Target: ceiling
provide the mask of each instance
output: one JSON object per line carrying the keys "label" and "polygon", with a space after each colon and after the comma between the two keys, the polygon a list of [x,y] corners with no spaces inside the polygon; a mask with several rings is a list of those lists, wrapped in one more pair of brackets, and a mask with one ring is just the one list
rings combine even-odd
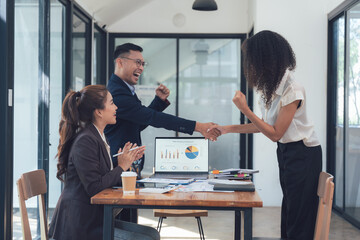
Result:
{"label": "ceiling", "polygon": [[108,32],[164,32],[169,33],[173,32],[194,33],[229,32],[227,33],[246,32],[247,28],[248,20],[249,7],[253,0],[216,0],[218,7],[218,11],[196,11],[191,8],[195,0],[100,0],[74,0],[89,14],[90,14],[97,24],[102,27],[105,25]]}
{"label": "ceiling", "polygon": [[76,2],[88,12],[92,16],[99,26],[105,25],[110,26],[115,23],[129,15],[130,15],[152,2],[157,0],[100,0],[102,1],[96,0],[76,0]]}

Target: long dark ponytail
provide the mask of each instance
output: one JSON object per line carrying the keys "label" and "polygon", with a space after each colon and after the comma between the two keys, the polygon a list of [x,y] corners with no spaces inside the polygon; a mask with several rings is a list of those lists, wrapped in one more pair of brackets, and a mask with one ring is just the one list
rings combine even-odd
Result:
{"label": "long dark ponytail", "polygon": [[72,143],[78,132],[79,132],[86,126],[90,124],[94,121],[94,114],[95,109],[103,109],[107,94],[107,90],[105,86],[101,85],[90,85],[77,92],[70,90],[63,101],[61,120],[59,124],[59,132],[60,136],[57,155],[58,160],[57,169],[57,178],[62,181],[64,181],[63,175],[67,172],[68,158]]}

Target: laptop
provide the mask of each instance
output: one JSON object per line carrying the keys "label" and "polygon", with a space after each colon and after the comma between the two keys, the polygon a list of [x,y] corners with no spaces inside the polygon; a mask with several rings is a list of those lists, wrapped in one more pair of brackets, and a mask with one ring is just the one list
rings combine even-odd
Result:
{"label": "laptop", "polygon": [[206,179],[208,178],[209,157],[209,141],[201,137],[156,137],[155,142],[154,175],[151,177],[158,178],[183,178]]}

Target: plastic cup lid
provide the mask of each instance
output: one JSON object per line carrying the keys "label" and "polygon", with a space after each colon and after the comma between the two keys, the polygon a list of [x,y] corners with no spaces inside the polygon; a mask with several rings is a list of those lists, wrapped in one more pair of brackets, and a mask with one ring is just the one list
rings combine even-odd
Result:
{"label": "plastic cup lid", "polygon": [[137,173],[130,171],[126,171],[122,172],[121,176],[128,177],[129,177],[132,176],[130,177],[135,176],[136,178],[137,174]]}

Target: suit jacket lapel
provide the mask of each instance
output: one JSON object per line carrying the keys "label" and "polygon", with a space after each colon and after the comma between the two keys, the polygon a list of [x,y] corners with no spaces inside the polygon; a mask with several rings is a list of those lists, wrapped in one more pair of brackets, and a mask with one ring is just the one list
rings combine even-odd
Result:
{"label": "suit jacket lapel", "polygon": [[110,161],[109,157],[105,144],[100,136],[98,131],[92,123],[89,127],[89,128],[91,131],[96,137],[100,142],[101,150],[103,158],[102,156],[102,158],[104,161],[109,171],[111,168]]}
{"label": "suit jacket lapel", "polygon": [[139,102],[141,102],[137,96],[136,93],[133,95],[135,99]]}
{"label": "suit jacket lapel", "polygon": [[136,101],[141,102],[137,96],[136,94],[136,92],[133,96],[131,90],[129,88],[123,80],[117,76],[118,75],[112,74],[115,76],[112,76],[115,82],[118,83],[120,88],[123,88],[127,90],[136,100]]}
{"label": "suit jacket lapel", "polygon": [[117,84],[114,85],[118,85],[121,88],[123,88],[127,90],[131,95],[132,93],[130,89],[122,79],[117,76],[118,75],[113,74],[111,80],[115,81],[113,82]]}

